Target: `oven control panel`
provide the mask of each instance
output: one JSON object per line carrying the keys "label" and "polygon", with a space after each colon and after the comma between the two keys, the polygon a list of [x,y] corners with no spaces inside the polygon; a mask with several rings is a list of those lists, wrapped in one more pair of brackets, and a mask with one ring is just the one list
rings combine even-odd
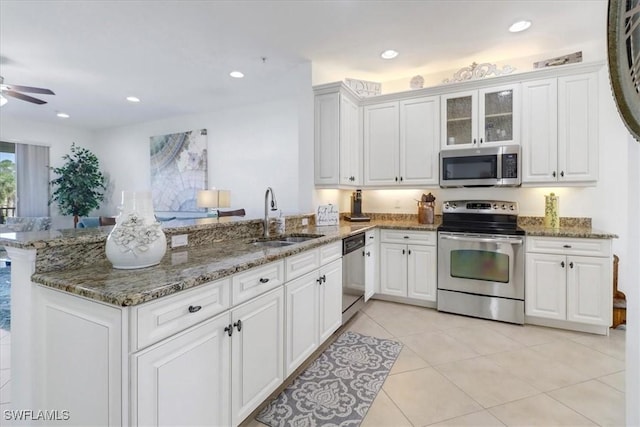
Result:
{"label": "oven control panel", "polygon": [[442,209],[443,213],[468,213],[491,214],[501,214],[518,215],[519,210],[517,202],[488,200],[459,200],[457,201],[444,201]]}

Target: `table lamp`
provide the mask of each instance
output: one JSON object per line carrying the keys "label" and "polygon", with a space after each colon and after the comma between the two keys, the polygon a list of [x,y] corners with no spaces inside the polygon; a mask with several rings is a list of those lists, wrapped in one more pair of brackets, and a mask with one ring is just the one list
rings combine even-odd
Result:
{"label": "table lamp", "polygon": [[210,190],[199,190],[197,193],[197,207],[202,208],[208,208],[207,215],[209,217],[217,217],[218,215],[217,208],[226,208],[230,207],[230,190],[222,190],[212,189]]}

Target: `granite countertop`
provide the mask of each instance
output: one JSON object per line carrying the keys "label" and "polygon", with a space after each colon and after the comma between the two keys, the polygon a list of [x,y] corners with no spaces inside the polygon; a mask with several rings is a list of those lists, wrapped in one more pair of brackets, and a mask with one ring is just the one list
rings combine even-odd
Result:
{"label": "granite countertop", "polygon": [[[244,238],[169,250],[159,265],[143,269],[127,270],[114,269],[108,261],[104,261],[80,268],[36,273],[31,277],[34,282],[92,299],[119,306],[134,306],[167,295],[213,281],[251,268],[287,257],[313,248],[340,240],[345,237],[378,227],[394,229],[407,229],[427,231],[436,231],[438,224],[424,225],[411,221],[378,220],[365,223],[357,223],[341,222],[339,226],[309,226],[293,231],[293,233],[323,234],[321,237],[297,244],[278,248],[253,246],[254,238]],[[57,242],[58,236],[53,232],[53,239]],[[30,244],[37,246],[34,240],[29,240]],[[96,232],[92,239],[102,233]],[[82,239],[88,236],[75,236]]]}
{"label": "granite countertop", "polygon": [[574,238],[585,238],[608,239],[618,238],[618,235],[598,230],[592,229],[591,227],[569,226],[560,227],[559,229],[546,228],[540,225],[520,225],[525,231],[527,236],[557,237]]}
{"label": "granite countertop", "polygon": [[[128,270],[114,269],[106,259],[78,268],[60,269],[56,271],[36,272],[32,277],[33,282],[117,306],[133,306],[219,279],[326,244],[339,241],[345,237],[378,227],[385,229],[407,229],[419,231],[437,231],[440,218],[433,224],[420,224],[413,218],[390,219],[383,216],[370,222],[362,223],[342,221],[336,226],[306,226],[287,233],[321,234],[321,237],[297,244],[278,248],[254,246],[255,238],[246,237],[217,241],[169,250],[159,265],[142,269]],[[70,240],[76,243],[87,242],[103,246],[110,227],[104,227],[99,229],[81,230],[68,230],[28,233],[15,233],[19,236],[0,235],[0,244],[11,242],[10,246],[35,249],[68,244]],[[546,229],[539,225],[528,224],[522,226],[529,236],[615,238],[614,234],[598,232],[588,227],[564,226],[558,230]],[[178,234],[187,229],[194,231],[192,223],[184,228],[166,229],[167,235]],[[195,231],[198,232],[200,225],[196,225]]]}

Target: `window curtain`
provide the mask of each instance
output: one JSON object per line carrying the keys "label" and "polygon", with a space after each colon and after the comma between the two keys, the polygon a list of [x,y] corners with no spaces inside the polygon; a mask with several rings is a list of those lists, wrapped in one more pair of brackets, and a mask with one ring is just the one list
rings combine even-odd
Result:
{"label": "window curtain", "polygon": [[17,196],[16,209],[16,216],[27,217],[37,217],[50,216],[48,203],[49,197],[49,147],[43,146],[24,144],[16,144],[16,192]]}

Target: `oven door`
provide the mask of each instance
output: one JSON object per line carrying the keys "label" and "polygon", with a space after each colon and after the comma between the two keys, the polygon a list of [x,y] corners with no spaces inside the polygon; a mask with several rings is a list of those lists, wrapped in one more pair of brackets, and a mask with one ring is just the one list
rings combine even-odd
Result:
{"label": "oven door", "polygon": [[524,261],[523,236],[501,236],[482,234],[443,232],[439,232],[438,253],[438,289],[462,292],[466,293],[515,299],[524,300]]}

